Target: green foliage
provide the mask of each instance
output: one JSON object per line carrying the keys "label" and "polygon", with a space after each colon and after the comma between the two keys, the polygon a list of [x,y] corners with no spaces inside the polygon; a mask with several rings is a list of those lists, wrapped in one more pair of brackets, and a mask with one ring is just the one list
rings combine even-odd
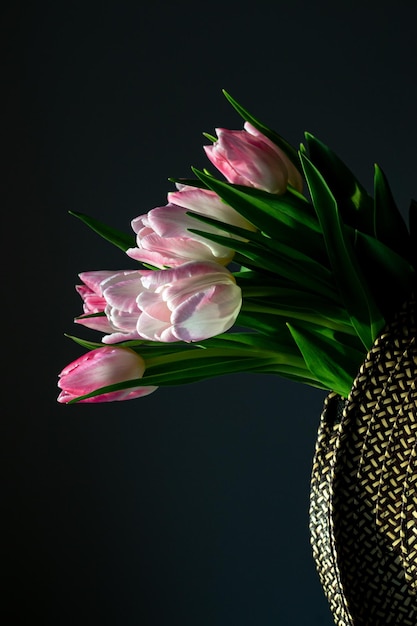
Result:
{"label": "green foliage", "polygon": [[[242,306],[233,331],[196,343],[165,343],[140,340],[116,344],[135,350],[145,360],[146,370],[143,379],[120,383],[97,390],[86,397],[138,386],[188,384],[212,377],[241,372],[275,374],[347,397],[365,355],[388,320],[416,288],[417,254],[417,202],[411,200],[408,229],[396,204],[385,173],[375,164],[373,198],[347,166],[329,147],[308,132],[298,151],[281,136],[252,115],[225,90],[224,95],[240,116],[282,149],[295,166],[303,171],[308,188],[309,198],[291,188],[280,195],[220,180],[205,170],[192,169],[196,179],[168,179],[174,182],[213,191],[252,225],[251,229],[241,228],[191,211],[187,213],[195,219],[195,227],[189,231],[234,250],[235,279],[242,290]],[[124,251],[135,246],[135,239],[81,213],[70,212],[101,236]],[[71,337],[77,343],[89,350],[105,345]],[[209,226],[214,232],[207,233],[204,226]],[[210,140],[216,141],[215,137],[205,134]]]}
{"label": "green foliage", "polygon": [[113,228],[94,218],[79,212],[69,211],[70,214],[76,217],[102,237],[125,252],[127,249],[135,246],[135,237],[131,234],[126,234]]}
{"label": "green foliage", "polygon": [[374,184],[374,228],[375,238],[385,245],[394,252],[408,260],[411,259],[411,244],[407,227],[397,206],[393,196],[386,176],[379,166],[375,163]]}
{"label": "green foliage", "polygon": [[375,302],[370,290],[365,280],[346,228],[341,218],[336,200],[320,172],[306,156],[302,154],[302,160],[304,171],[315,208],[320,222],[329,259],[342,302],[350,317],[353,325],[367,350],[371,347],[377,335],[384,325],[385,321]]}
{"label": "green foliage", "polygon": [[334,336],[330,337],[311,326],[307,327],[289,325],[290,331],[303,357],[307,367],[316,378],[322,382],[325,387],[338,393],[343,397],[347,398],[354,378],[359,371],[359,367],[363,359],[363,353],[357,350],[348,344],[343,343]]}
{"label": "green foliage", "polygon": [[[362,185],[339,157],[323,143],[309,133],[305,133],[309,159],[326,183],[337,205],[337,209],[340,219],[344,224],[374,236],[374,217],[373,213],[374,207],[372,199]],[[306,152],[302,151],[305,157]]]}

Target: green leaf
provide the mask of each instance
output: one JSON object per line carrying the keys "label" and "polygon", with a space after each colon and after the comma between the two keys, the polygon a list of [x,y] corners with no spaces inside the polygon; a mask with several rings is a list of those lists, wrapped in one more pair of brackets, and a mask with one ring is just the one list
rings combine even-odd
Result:
{"label": "green leaf", "polygon": [[290,190],[283,194],[279,195],[246,186],[232,184],[218,179],[195,168],[192,168],[197,177],[210,189],[216,193],[227,204],[232,207],[250,222],[273,238],[282,222],[295,227],[303,226],[310,231],[320,232],[319,225],[313,207],[302,195]]}
{"label": "green leaf", "polygon": [[125,252],[129,248],[134,247],[136,243],[134,235],[129,235],[110,227],[96,219],[79,212],[69,211],[69,213],[79,219],[99,235]]}
{"label": "green leaf", "polygon": [[[306,262],[310,261],[322,265],[328,261],[325,251],[324,242],[322,237],[310,231],[306,232],[299,227],[296,229],[282,222],[275,237],[270,237],[260,230],[255,231],[242,228],[196,213],[190,211],[186,213],[197,220],[233,235],[244,241],[248,241],[270,251],[275,252],[282,255],[285,250],[287,255],[302,262]],[[231,238],[228,248],[234,248],[235,237]],[[188,230],[193,233],[193,228]]]}
{"label": "green leaf", "polygon": [[177,183],[181,185],[189,186],[194,187],[201,189],[208,189],[207,185],[200,180],[198,179],[181,178],[169,177],[168,180],[176,184]]}
{"label": "green leaf", "polygon": [[88,341],[78,337],[67,334],[64,334],[64,336],[70,339],[79,345],[90,350],[96,349],[104,346],[104,344],[100,342],[94,342]]}
{"label": "green leaf", "polygon": [[328,387],[324,385],[313,376],[309,370],[305,369],[300,372],[291,370],[288,368],[282,368],[278,367],[276,368],[260,368],[253,372],[255,374],[259,373],[264,374],[271,374],[278,375],[283,378],[305,385],[311,386],[315,388],[323,390],[328,391]]}
{"label": "green leaf", "polygon": [[202,132],[203,136],[213,142],[213,143],[217,141],[217,137],[209,133],[205,132]]}
{"label": "green leaf", "polygon": [[[167,343],[147,340],[129,340],[116,343],[111,345],[122,348],[128,348],[133,350],[146,359],[164,356],[173,354],[177,352],[182,352],[194,350],[195,351],[199,349],[198,345],[194,343],[185,343],[180,341]],[[66,334],[64,335],[69,338],[79,345],[89,350],[93,350],[99,348],[107,347],[110,345],[99,342],[94,342]]]}
{"label": "green leaf", "polygon": [[373,200],[351,171],[339,157],[322,142],[309,133],[305,133],[309,154],[310,161],[321,174],[337,203],[343,222],[370,235],[374,235],[374,211]]}
{"label": "green leaf", "polygon": [[409,296],[415,283],[416,274],[411,263],[380,241],[363,233],[356,231],[354,246],[355,253],[376,303],[385,319],[391,318],[402,305]]}
{"label": "green leaf", "polygon": [[289,329],[302,355],[309,370],[326,388],[335,392],[346,398],[350,391],[354,379],[365,356],[354,348],[330,338],[310,327],[309,329],[299,326],[289,325]]}
{"label": "green leaf", "polygon": [[266,336],[270,341],[274,334],[279,332],[276,315],[270,314],[263,314],[243,311],[241,310],[235,323],[236,326],[251,329]]}
{"label": "green leaf", "polygon": [[207,339],[200,343],[201,347],[212,349],[222,349],[226,351],[235,350],[240,350],[248,356],[249,353],[252,356],[273,356],[275,364],[286,365],[293,367],[302,368],[304,364],[285,323],[280,320],[275,319],[273,336],[266,336],[257,332],[231,332],[225,333],[214,338]]}
{"label": "green leaf", "polygon": [[298,305],[292,304],[283,300],[281,301],[273,299],[261,300],[257,298],[244,298],[241,310],[244,313],[248,313],[271,314],[284,319],[288,322],[296,321],[300,320],[313,323],[317,325],[347,334],[356,336],[356,332],[351,324],[349,318],[347,321],[343,310],[340,310],[340,318],[337,317],[337,309],[328,306],[329,314],[326,316],[322,310],[309,306],[309,294],[304,294],[304,302]]}
{"label": "green leaf", "polygon": [[375,199],[374,218],[374,225],[375,237],[403,257],[410,260],[412,255],[411,254],[409,233],[405,222],[396,204],[387,179],[385,174],[379,166],[375,163],[374,184]]}
{"label": "green leaf", "polygon": [[344,305],[350,316],[353,325],[366,348],[370,349],[376,337],[385,323],[384,319],[376,304],[362,272],[338,210],[338,205],[324,178],[311,161],[305,155],[301,155],[305,174],[315,208],[321,225],[326,247],[333,272]]}
{"label": "green leaf", "polygon": [[252,115],[227,92],[222,90],[226,98],[235,109],[239,113],[243,119],[253,125],[256,129],[262,133],[278,146],[287,156],[294,165],[300,170],[300,163],[296,149],[277,133],[269,128]]}
{"label": "green leaf", "polygon": [[282,244],[275,244],[275,249],[266,248],[251,242],[246,242],[211,233],[196,229],[188,229],[191,232],[225,246],[231,247],[249,262],[244,260],[243,264],[256,269],[274,273],[303,286],[308,291],[316,291],[323,296],[335,300],[334,286],[331,281],[332,277],[330,272],[312,259],[306,257],[300,252]]}

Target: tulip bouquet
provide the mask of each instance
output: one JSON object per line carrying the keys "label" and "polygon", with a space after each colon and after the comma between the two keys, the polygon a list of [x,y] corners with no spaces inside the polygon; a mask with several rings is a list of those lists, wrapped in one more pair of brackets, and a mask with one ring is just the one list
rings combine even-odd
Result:
{"label": "tulip bouquet", "polygon": [[98,331],[102,335],[97,342],[71,337],[88,351],[61,372],[59,382],[61,403],[127,400],[147,395],[160,386],[186,384],[230,373],[245,372],[275,374],[347,397],[362,361],[385,324],[415,288],[417,264],[417,202],[411,201],[408,227],[396,205],[386,177],[380,167],[375,165],[373,194],[369,194],[342,160],[317,138],[308,133],[298,150],[223,92],[244,122],[243,130],[216,129],[216,136],[204,134],[211,143],[203,148],[215,171],[192,169],[195,178],[171,179],[175,189],[167,194],[168,203],[135,218],[131,224],[133,233],[123,233],[85,214],[71,213],[122,251],[124,256],[139,263],[137,269],[86,271],[79,275],[81,283],[76,288],[83,301],[83,313],[75,319],[75,323]]}

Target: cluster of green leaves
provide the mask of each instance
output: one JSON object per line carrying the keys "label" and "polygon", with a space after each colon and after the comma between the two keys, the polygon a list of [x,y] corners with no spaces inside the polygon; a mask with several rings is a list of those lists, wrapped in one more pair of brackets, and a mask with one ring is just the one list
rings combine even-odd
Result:
{"label": "cluster of green leaves", "polygon": [[[146,372],[140,384],[153,385],[173,385],[189,383],[220,375],[239,372],[271,373],[347,396],[362,361],[385,324],[415,288],[417,264],[417,202],[411,202],[408,228],[396,204],[386,177],[380,167],[375,164],[373,197],[368,193],[350,170],[333,151],[308,132],[299,151],[248,112],[225,91],[226,97],[239,114],[282,149],[288,157],[304,174],[309,198],[290,187],[281,195],[226,182],[215,177],[210,172],[193,169],[196,178],[175,181],[213,191],[254,226],[254,230],[248,230],[190,212],[196,220],[196,227],[190,231],[228,247],[232,244],[235,251],[234,262],[241,267],[234,275],[243,292],[243,304],[237,323],[238,330],[195,344],[164,344],[146,341],[127,342],[119,345],[135,349],[146,361]],[[134,245],[133,237],[115,230],[88,216],[73,213],[95,231],[123,250]],[[100,389],[91,395],[136,386],[139,381],[131,381]],[[89,349],[103,345],[74,339]],[[206,233],[204,225],[216,226],[217,233]]]}

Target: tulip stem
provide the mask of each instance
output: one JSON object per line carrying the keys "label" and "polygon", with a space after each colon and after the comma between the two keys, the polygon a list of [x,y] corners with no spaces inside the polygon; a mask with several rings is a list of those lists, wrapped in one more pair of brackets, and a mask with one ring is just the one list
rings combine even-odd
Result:
{"label": "tulip stem", "polygon": [[242,304],[241,312],[246,312],[266,314],[301,320],[302,321],[308,322],[347,334],[354,336],[357,334],[355,330],[350,324],[333,320],[321,315],[318,315],[314,313],[309,313],[305,310],[283,309],[275,307],[271,307],[261,304],[245,301]]}
{"label": "tulip stem", "polygon": [[299,356],[278,352],[271,350],[264,350],[257,347],[249,347],[245,346],[241,348],[235,347],[232,348],[222,349],[202,348],[198,350],[187,351],[154,357],[146,358],[146,365],[147,369],[175,362],[182,362],[191,359],[223,358],[236,357],[251,359],[255,358],[265,357],[265,365],[279,365],[284,363],[299,368],[305,369],[305,364],[303,358]]}

